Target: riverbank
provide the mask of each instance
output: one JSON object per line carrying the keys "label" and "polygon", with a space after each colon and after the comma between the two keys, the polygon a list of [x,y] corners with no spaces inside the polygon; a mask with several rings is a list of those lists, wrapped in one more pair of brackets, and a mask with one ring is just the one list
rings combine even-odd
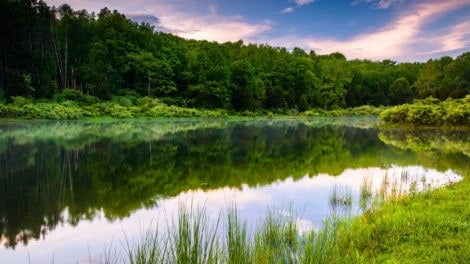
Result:
{"label": "riverbank", "polygon": [[338,246],[343,253],[356,255],[355,261],[367,263],[468,263],[470,259],[470,197],[466,194],[470,193],[470,182],[468,178],[469,174],[467,169],[463,181],[454,185],[429,192],[404,198],[398,201],[387,202],[377,209],[354,219],[350,224],[343,226],[340,230],[348,227],[346,232],[342,232],[339,241]]}
{"label": "riverbank", "polygon": [[303,112],[299,112],[295,110],[257,111],[254,112],[250,111],[236,112],[223,109],[199,109],[172,105],[168,105],[157,99],[145,97],[134,100],[127,100],[123,97],[119,97],[112,101],[99,101],[80,98],[73,100],[62,100],[34,101],[21,97],[14,97],[12,102],[8,104],[0,104],[0,118],[9,119],[37,119],[68,120],[90,118],[108,117],[112,118],[167,117],[202,117],[217,118],[238,117],[267,117],[267,118],[292,116],[293,117],[326,117],[347,116],[370,115],[378,115],[386,108],[382,107],[364,106],[353,108],[332,110],[314,109]]}
{"label": "riverbank", "polygon": [[[386,202],[381,202],[360,216],[350,219],[331,219],[326,221],[323,228],[299,234],[300,225],[297,215],[291,211],[281,217],[269,211],[258,227],[252,233],[245,223],[239,219],[236,208],[230,205],[225,214],[221,212],[218,223],[210,225],[205,209],[180,207],[177,219],[169,228],[175,230],[167,234],[158,233],[158,229],[150,229],[142,234],[141,240],[125,242],[124,263],[172,263],[180,261],[184,263],[406,263],[468,263],[470,258],[470,199],[467,194],[470,190],[469,174],[467,169],[463,181],[446,187],[420,193],[412,193],[407,196],[389,197]],[[112,255],[108,251],[107,262],[119,263],[123,261],[115,251]],[[220,227],[225,238],[217,241],[217,231]]]}

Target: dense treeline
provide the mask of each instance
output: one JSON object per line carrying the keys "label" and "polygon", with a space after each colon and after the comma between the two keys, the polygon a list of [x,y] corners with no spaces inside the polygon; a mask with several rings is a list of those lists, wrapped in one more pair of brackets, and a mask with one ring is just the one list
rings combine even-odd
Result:
{"label": "dense treeline", "polygon": [[12,97],[19,96],[37,99],[52,98],[65,89],[72,89],[103,100],[144,97],[159,98],[168,105],[211,109],[215,108],[239,111],[257,111],[263,109],[282,112],[288,109],[303,111],[313,108],[332,109],[365,105],[396,105],[431,96],[441,99],[463,97],[470,93],[470,53],[465,53],[456,58],[446,57],[422,63],[399,63],[389,60],[380,61],[358,60],[349,61],[340,53],[320,55],[297,48],[292,50],[264,45],[246,44],[242,41],[219,44],[214,42],[186,40],[171,34],[156,31],[151,25],[134,23],[118,12],[103,8],[98,14],[74,10],[69,6],[49,7],[44,2],[35,0],[6,0],[0,2],[0,101],[10,101]]}

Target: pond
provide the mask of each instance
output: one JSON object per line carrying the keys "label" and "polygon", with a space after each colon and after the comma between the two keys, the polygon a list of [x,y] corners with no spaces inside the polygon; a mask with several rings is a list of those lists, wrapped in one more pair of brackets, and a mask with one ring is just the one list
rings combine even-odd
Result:
{"label": "pond", "polygon": [[126,241],[142,234],[145,229],[170,218],[183,203],[191,207],[203,207],[210,219],[216,219],[230,204],[235,204],[240,215],[250,226],[259,223],[270,209],[280,216],[295,213],[300,229],[310,230],[320,227],[324,220],[334,215],[347,216],[359,214],[370,207],[373,200],[381,195],[392,197],[447,185],[461,180],[460,171],[467,170],[470,163],[470,132],[459,130],[377,129],[375,117],[360,118],[263,120],[240,121],[195,119],[80,121],[54,122],[46,121],[0,122],[0,256],[3,263],[98,263],[109,248],[122,248]]}

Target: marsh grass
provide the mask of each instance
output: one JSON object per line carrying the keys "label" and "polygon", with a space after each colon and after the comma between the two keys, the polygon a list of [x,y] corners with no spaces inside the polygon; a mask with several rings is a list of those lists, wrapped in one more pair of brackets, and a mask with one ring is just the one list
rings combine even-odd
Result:
{"label": "marsh grass", "polygon": [[188,208],[182,204],[179,208],[177,219],[177,226],[170,226],[170,235],[167,239],[167,244],[168,248],[164,250],[169,252],[170,263],[218,263],[220,249],[218,243],[217,231],[220,223],[220,215],[215,223],[211,224],[205,209],[205,207]]}
{"label": "marsh grass", "polygon": [[104,263],[126,263],[135,264],[158,263],[231,263],[235,264],[254,263],[329,263],[345,257],[337,254],[339,250],[336,244],[340,225],[346,222],[339,218],[333,218],[326,220],[321,228],[304,232],[300,232],[298,222],[299,216],[291,210],[282,210],[268,209],[266,215],[255,229],[250,233],[246,222],[241,221],[236,206],[229,207],[226,211],[224,224],[221,224],[220,214],[216,223],[211,223],[204,207],[190,208],[180,205],[177,216],[168,225],[170,231],[163,234],[159,232],[158,226],[142,229],[140,236],[137,240],[131,240],[127,236],[124,245],[127,254],[122,259],[117,250],[106,250]]}
{"label": "marsh grass", "polygon": [[248,236],[247,229],[247,222],[242,222],[239,218],[238,211],[236,205],[232,205],[227,209],[226,228],[226,250],[225,254],[226,262],[236,264],[234,263],[245,264],[252,263],[253,255],[253,243]]}
{"label": "marsh grass", "polygon": [[296,222],[291,210],[278,215],[274,209],[269,209],[264,220],[255,232],[254,259],[256,263],[293,263],[298,254],[299,240],[299,236]]}
{"label": "marsh grass", "polygon": [[[161,243],[160,238],[158,234],[158,227],[154,229],[145,230],[141,235],[140,240],[135,243],[131,243],[129,239],[126,238],[127,257],[128,263],[133,264],[156,263],[164,263],[167,258],[165,249],[161,247],[165,243]],[[106,263],[116,263],[119,258],[115,255],[111,254],[106,254]]]}
{"label": "marsh grass", "polygon": [[353,197],[351,188],[347,186],[342,186],[334,185],[334,186],[330,194],[330,198],[329,200],[331,205],[334,206],[344,206],[348,207],[352,205],[353,201]]}
{"label": "marsh grass", "polygon": [[362,182],[360,188],[359,203],[362,210],[365,210],[371,206],[373,194],[372,183],[372,179],[369,177],[363,177]]}
{"label": "marsh grass", "polygon": [[[374,206],[368,207],[360,217],[344,218],[335,215],[324,221],[320,227],[303,232],[299,225],[299,215],[291,210],[279,210],[269,209],[261,222],[251,230],[245,221],[241,220],[235,205],[230,205],[224,213],[220,212],[215,222],[211,220],[203,207],[187,207],[180,205],[177,216],[168,224],[168,232],[158,233],[158,226],[143,232],[137,243],[126,243],[127,257],[121,260],[109,253],[106,263],[279,263],[470,263],[470,239],[469,208],[460,208],[461,201],[455,202],[456,198],[467,201],[470,184],[467,179],[455,186],[419,193],[420,178],[412,179],[404,173],[398,177],[385,177],[379,187],[378,194],[374,196],[371,180],[364,180],[361,186],[360,199],[371,199]],[[332,193],[330,201],[339,204],[349,204],[353,201],[351,189],[337,187]],[[415,185],[416,193],[405,191],[404,187],[407,181]],[[384,185],[390,189],[385,190]]]}

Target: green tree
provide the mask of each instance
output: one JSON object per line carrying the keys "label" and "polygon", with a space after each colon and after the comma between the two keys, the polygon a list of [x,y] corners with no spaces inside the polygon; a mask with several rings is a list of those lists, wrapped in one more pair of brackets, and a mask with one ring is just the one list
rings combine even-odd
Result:
{"label": "green tree", "polygon": [[392,84],[389,89],[389,99],[391,104],[401,104],[412,101],[413,95],[414,94],[412,89],[407,79],[403,77],[396,79]]}
{"label": "green tree", "polygon": [[167,61],[161,59],[157,59],[152,53],[144,51],[134,52],[127,54],[128,58],[128,64],[123,73],[127,73],[132,70],[135,78],[134,88],[142,94],[150,97],[154,95],[160,96],[169,94],[178,90],[174,81],[173,82],[174,76],[172,69]]}
{"label": "green tree", "polygon": [[320,60],[319,65],[321,73],[320,78],[320,84],[318,85],[318,89],[315,93],[315,104],[326,109],[332,109],[344,106],[345,105],[346,87],[352,80],[352,73],[345,59],[338,54],[333,54],[332,56],[328,56]]}

